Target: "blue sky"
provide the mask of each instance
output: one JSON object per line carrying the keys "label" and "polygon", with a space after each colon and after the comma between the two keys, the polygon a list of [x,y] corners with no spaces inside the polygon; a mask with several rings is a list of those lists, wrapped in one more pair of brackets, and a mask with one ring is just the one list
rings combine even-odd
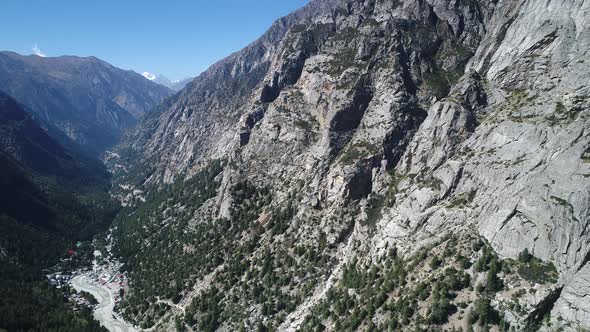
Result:
{"label": "blue sky", "polygon": [[47,56],[71,55],[88,56],[93,55],[121,68],[134,70],[140,73],[144,71],[163,74],[171,79],[179,79],[188,76],[195,76],[216,61],[244,47],[261,35],[275,20],[306,4],[307,0],[116,0],[3,0],[0,16],[0,50],[14,51],[23,54],[32,54],[34,45]]}

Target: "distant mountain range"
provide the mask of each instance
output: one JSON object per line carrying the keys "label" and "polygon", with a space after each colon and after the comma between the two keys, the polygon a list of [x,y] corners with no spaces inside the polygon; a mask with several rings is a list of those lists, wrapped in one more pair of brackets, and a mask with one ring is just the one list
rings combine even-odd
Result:
{"label": "distant mountain range", "polygon": [[159,74],[154,74],[147,72],[143,72],[142,75],[147,79],[151,81],[167,87],[175,91],[179,91],[183,89],[193,78],[187,78],[180,80],[170,80],[163,75]]}
{"label": "distant mountain range", "polygon": [[141,75],[129,70],[122,70],[94,57],[59,56],[55,57],[24,56],[13,52],[0,52],[0,89],[20,102],[41,122],[54,127],[92,153],[99,154],[118,142],[125,130],[135,124],[149,111],[173,93],[171,89],[145,79]]}

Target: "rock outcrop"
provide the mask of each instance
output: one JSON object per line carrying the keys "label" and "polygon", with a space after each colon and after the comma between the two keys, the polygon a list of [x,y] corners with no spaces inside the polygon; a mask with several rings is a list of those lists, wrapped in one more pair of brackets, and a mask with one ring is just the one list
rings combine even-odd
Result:
{"label": "rock outcrop", "polygon": [[[263,189],[258,197],[270,198],[253,209],[270,221],[253,223],[226,240],[240,245],[255,237],[255,245],[239,255],[228,248],[213,275],[194,274],[176,294],[181,297],[211,296],[224,307],[223,312],[253,329],[258,321],[285,330],[298,330],[330,294],[350,262],[366,267],[381,261],[394,246],[405,258],[431,247],[434,253],[449,237],[482,236],[504,264],[503,281],[516,289],[535,289],[515,297],[522,302],[506,304],[514,299],[510,291],[498,292],[491,302],[509,324],[518,328],[536,326],[551,311],[550,327],[590,329],[584,289],[588,276],[590,205],[590,138],[588,86],[590,27],[587,18],[590,2],[582,0],[457,1],[453,0],[359,1],[316,1],[277,22],[257,42],[212,66],[158,112],[129,134],[110,163],[126,166],[117,170],[120,186],[162,194],[160,189],[199,175],[214,160],[223,160],[216,195],[177,225],[173,222],[181,217],[157,217],[192,204],[172,203],[152,210],[148,223],[167,230],[186,226],[186,233],[205,222],[226,218],[233,224],[247,219],[235,217],[245,203],[241,182]],[[281,289],[291,302],[272,309],[246,301],[230,306],[231,298],[240,296],[240,283],[259,272],[258,261],[272,259],[275,268],[296,280]],[[289,263],[289,271],[281,264],[284,253],[298,252],[297,246],[313,248],[319,259],[308,263],[302,258]],[[542,264],[554,265],[559,277],[550,282],[527,278],[529,269],[538,268],[553,276],[552,269]],[[388,315],[378,309],[359,323],[366,330],[370,324],[386,324]],[[227,269],[238,256],[245,265],[246,276],[229,277]],[[415,284],[437,275],[416,261]],[[485,307],[469,293],[457,293],[466,297],[470,309]],[[195,278],[208,277],[197,293],[191,291]],[[226,316],[219,328],[232,331],[237,326]],[[537,258],[511,265],[525,251]],[[450,319],[457,328],[466,324],[460,313]],[[322,322],[330,331],[339,329],[331,317]],[[282,221],[284,209],[291,211],[277,234],[274,225]],[[417,317],[435,317],[419,304]],[[198,313],[184,319],[190,325],[202,321]],[[478,257],[464,246],[460,256]],[[202,291],[208,287],[223,290],[223,295]],[[153,245],[148,233],[139,247]],[[469,270],[474,281],[481,282],[477,270]],[[278,301],[276,293],[269,290],[269,302]],[[132,318],[142,321],[150,308]],[[522,277],[512,279],[509,265]],[[142,262],[142,254],[136,251],[133,260]],[[163,315],[160,324],[170,321],[172,316]],[[422,324],[414,315],[414,326]]]}

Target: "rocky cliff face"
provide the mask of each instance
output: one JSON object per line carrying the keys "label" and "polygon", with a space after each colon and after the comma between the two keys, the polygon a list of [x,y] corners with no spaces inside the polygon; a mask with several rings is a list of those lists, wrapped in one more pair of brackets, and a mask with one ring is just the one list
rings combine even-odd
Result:
{"label": "rocky cliff face", "polygon": [[36,56],[24,56],[11,52],[0,52],[0,89],[16,99],[28,108],[39,120],[57,128],[71,139],[97,154],[118,142],[124,130],[135,124],[147,112],[156,106],[172,93],[171,90],[147,80],[137,73],[116,68],[94,57],[83,58],[70,56],[47,58]]}
{"label": "rocky cliff face", "polygon": [[[216,195],[202,203],[182,202],[174,195],[148,210],[142,226],[161,232],[182,231],[182,239],[166,239],[182,244],[182,256],[195,255],[208,241],[223,254],[213,265],[198,263],[178,279],[172,295],[176,302],[152,323],[165,324],[176,314],[184,324],[204,329],[204,322],[217,322],[216,329],[255,328],[258,321],[281,330],[311,329],[321,325],[331,329],[467,327],[475,322],[519,329],[590,329],[590,309],[584,289],[588,288],[590,153],[588,89],[590,26],[587,20],[590,2],[582,0],[461,1],[457,0],[355,1],[316,1],[274,24],[264,36],[243,50],[215,64],[127,137],[110,163],[117,170],[124,200],[131,205],[139,189],[159,194],[189,178],[200,178],[213,160],[222,160],[223,169],[215,180]],[[137,247],[127,252],[138,267],[145,258],[140,251],[154,247],[153,232],[133,239]],[[444,282],[453,269],[465,269],[472,285],[457,290]],[[141,221],[122,218],[120,240],[129,242],[130,225]],[[129,316],[140,321],[158,312],[149,305]],[[225,231],[221,240],[201,239],[203,232]],[[256,296],[246,296],[248,287],[261,288]],[[215,310],[197,306],[203,302],[216,304]],[[387,283],[389,274],[404,281]],[[341,309],[341,298],[352,299]],[[135,277],[145,277],[137,267]],[[448,314],[439,320],[440,309]]]}

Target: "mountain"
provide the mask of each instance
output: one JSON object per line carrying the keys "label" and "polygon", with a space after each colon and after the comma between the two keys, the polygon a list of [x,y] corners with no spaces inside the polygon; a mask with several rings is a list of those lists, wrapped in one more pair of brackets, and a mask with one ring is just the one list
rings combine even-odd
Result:
{"label": "mountain", "polygon": [[78,209],[91,209],[90,205],[84,208],[81,200],[99,193],[106,197],[109,186],[109,175],[105,167],[100,162],[68,150],[47,134],[34,120],[24,107],[4,93],[0,91],[0,151],[2,170],[2,197],[0,207],[0,215],[30,225],[34,225],[43,230],[54,232],[61,236],[67,234],[70,238],[92,236],[95,231],[83,231],[98,226],[92,224],[89,220],[96,220],[95,216],[84,215],[74,216],[79,213]]}
{"label": "mountain", "polygon": [[154,82],[169,88],[175,91],[179,91],[183,89],[193,78],[186,78],[186,79],[170,81],[167,77],[159,74],[157,75],[147,72],[143,72],[142,75],[147,79]]}
{"label": "mountain", "polygon": [[[43,330],[84,331],[104,331],[92,317],[90,310],[85,309],[75,312],[64,298],[64,291],[53,288],[46,282],[43,270],[52,266],[78,241],[89,241],[97,232],[104,231],[111,221],[118,208],[108,194],[109,176],[104,166],[99,162],[65,148],[47,134],[34,120],[24,107],[5,94],[0,92],[0,211],[0,295],[3,300],[0,306],[0,329],[11,331]],[[82,247],[78,250],[81,257],[90,250]],[[80,263],[75,259],[69,263],[73,265]]]}
{"label": "mountain", "polygon": [[148,81],[135,72],[122,70],[94,57],[80,57],[68,56],[54,57],[24,56],[11,52],[0,52],[0,89],[26,106],[39,121],[55,127],[68,137],[94,153],[100,153],[117,143],[123,132],[128,128],[134,125],[148,112],[173,93],[169,89]]}
{"label": "mountain", "polygon": [[52,177],[58,177],[71,183],[78,181],[87,185],[104,184],[108,183],[109,177],[104,166],[100,162],[75,151],[70,151],[49,135],[46,130],[42,128],[24,108],[25,107],[0,90],[0,151],[19,163],[36,173]]}
{"label": "mountain", "polygon": [[489,1],[422,0],[382,1],[312,0],[307,6],[279,20],[257,41],[213,65],[129,132],[108,161],[115,174],[119,197],[129,206],[116,219],[117,252],[126,263],[132,287],[119,309],[127,319],[155,329],[282,331],[466,330],[567,331],[590,329],[590,304],[587,300],[590,276],[590,122],[588,77],[590,60],[586,51],[590,42],[587,0],[539,0]]}

